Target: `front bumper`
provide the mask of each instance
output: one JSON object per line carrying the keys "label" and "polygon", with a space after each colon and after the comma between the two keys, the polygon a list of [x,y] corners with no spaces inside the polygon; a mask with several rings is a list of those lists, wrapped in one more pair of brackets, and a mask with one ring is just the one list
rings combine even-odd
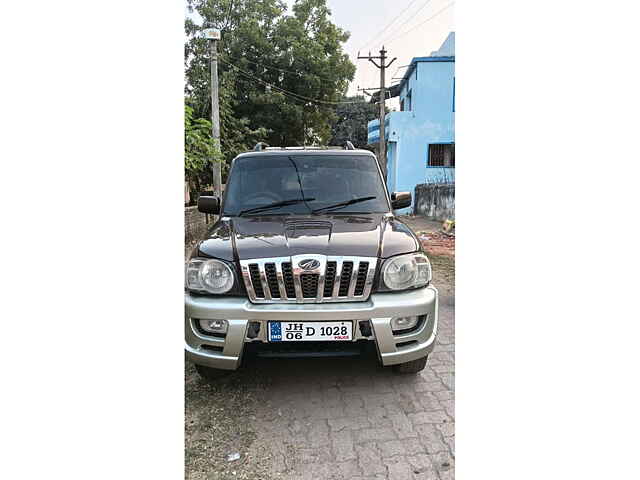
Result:
{"label": "front bumper", "polygon": [[[245,343],[256,341],[266,342],[267,321],[312,321],[353,320],[354,341],[368,339],[362,335],[357,325],[359,321],[369,320],[379,357],[384,366],[408,362],[425,356],[433,350],[437,331],[438,313],[438,292],[434,286],[428,287],[406,292],[371,294],[369,301],[319,304],[252,304],[245,298],[193,296],[185,293],[185,350],[189,359],[194,363],[214,368],[232,370],[237,369],[240,364]],[[228,321],[228,331],[224,337],[216,337],[202,334],[195,326],[192,319],[224,319]],[[417,329],[409,333],[399,335],[392,332],[390,324],[392,317],[427,315],[425,319]],[[253,339],[247,336],[249,322],[259,322],[261,326],[259,335]]]}

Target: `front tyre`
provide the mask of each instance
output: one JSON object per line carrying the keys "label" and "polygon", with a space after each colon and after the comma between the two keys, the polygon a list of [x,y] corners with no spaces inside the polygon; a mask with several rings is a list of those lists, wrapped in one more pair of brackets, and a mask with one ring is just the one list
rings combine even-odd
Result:
{"label": "front tyre", "polygon": [[418,373],[424,369],[427,363],[428,356],[423,357],[409,362],[393,365],[393,371],[398,374],[414,374]]}

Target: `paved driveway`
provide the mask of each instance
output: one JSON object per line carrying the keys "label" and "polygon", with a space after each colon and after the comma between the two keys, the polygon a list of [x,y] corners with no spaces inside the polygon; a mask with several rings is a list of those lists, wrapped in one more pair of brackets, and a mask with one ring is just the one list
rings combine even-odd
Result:
{"label": "paved driveway", "polygon": [[373,358],[341,359],[261,360],[256,373],[269,381],[269,388],[263,392],[256,416],[258,441],[271,447],[271,473],[276,478],[299,479],[453,479],[454,449],[454,309],[452,297],[442,297],[441,304],[438,343],[428,362],[426,369],[419,375],[396,375],[389,369],[378,366]]}

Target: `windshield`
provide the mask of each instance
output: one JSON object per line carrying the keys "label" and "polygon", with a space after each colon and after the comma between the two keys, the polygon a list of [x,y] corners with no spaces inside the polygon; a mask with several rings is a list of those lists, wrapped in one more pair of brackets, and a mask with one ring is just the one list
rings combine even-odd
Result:
{"label": "windshield", "polygon": [[384,189],[374,157],[366,155],[306,155],[270,156],[240,158],[235,161],[226,190],[223,214],[229,216],[246,215],[309,214],[315,211],[326,213],[384,213],[389,211]]}

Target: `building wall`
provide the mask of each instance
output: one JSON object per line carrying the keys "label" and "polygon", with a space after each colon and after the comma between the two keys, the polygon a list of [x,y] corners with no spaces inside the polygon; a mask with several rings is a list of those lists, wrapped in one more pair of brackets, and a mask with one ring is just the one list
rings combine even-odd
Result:
{"label": "building wall", "polygon": [[207,215],[198,211],[197,206],[193,206],[191,207],[185,207],[185,246],[187,246],[202,238],[206,232],[208,227],[207,220]]}
{"label": "building wall", "polygon": [[[425,183],[430,184],[453,184],[455,180],[455,167],[428,167],[429,145],[439,143],[455,143],[455,57],[423,57],[414,60],[408,70],[400,92],[400,103],[405,105],[405,111],[392,112],[386,116],[385,134],[387,141],[387,157],[388,173],[387,184],[390,191],[405,191],[414,192],[417,185]],[[368,123],[368,141],[373,144],[379,140],[379,120],[374,120]],[[452,32],[443,45],[449,45],[452,55],[454,38]],[[396,213],[409,213],[412,209],[403,209]]]}
{"label": "building wall", "polygon": [[414,213],[425,216],[434,220],[440,220],[455,219],[455,185],[420,184],[415,187],[415,194]]}
{"label": "building wall", "polygon": [[[388,115],[389,125],[387,137],[388,141],[388,158],[389,170],[394,172],[393,178],[389,177],[388,185],[391,191],[405,191],[414,192],[416,185],[424,183],[453,183],[455,169],[439,167],[433,168],[427,167],[429,144],[438,143],[455,143],[455,122],[453,81],[454,75],[454,61],[418,62],[401,91],[400,97],[407,105],[407,95],[411,92],[411,111],[392,112]],[[369,126],[375,133],[378,122],[370,122]],[[412,209],[403,209],[397,213],[409,213]]]}

